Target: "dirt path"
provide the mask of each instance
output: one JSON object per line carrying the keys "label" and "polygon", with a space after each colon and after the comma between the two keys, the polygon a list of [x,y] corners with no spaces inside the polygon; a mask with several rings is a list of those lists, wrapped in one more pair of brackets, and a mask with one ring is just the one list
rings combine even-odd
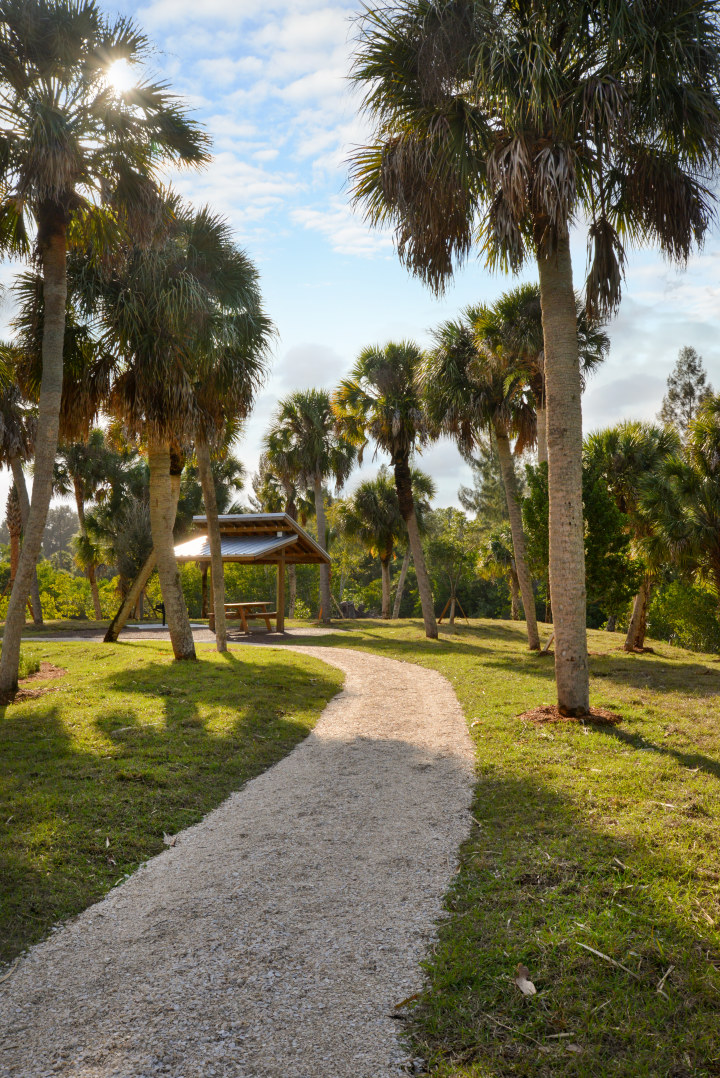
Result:
{"label": "dirt path", "polygon": [[356,651],[306,646],[298,649],[344,670],[346,688],[330,703],[313,733],[284,760],[245,786],[107,897],[36,947],[0,987],[0,1074],[5,1078],[112,1078],[386,1078],[404,1073],[408,1060],[397,1039],[399,1023],[389,1017],[394,1005],[418,989],[422,979],[419,967],[453,871],[457,848],[467,832],[472,781],[472,747],[461,710],[448,682],[433,671]]}

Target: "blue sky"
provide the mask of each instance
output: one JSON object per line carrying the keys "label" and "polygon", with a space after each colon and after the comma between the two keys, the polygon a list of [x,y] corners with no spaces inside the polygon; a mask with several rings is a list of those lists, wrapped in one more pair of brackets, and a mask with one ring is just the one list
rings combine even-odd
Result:
{"label": "blue sky", "polygon": [[[315,0],[163,0],[143,5],[128,1],[104,8],[134,17],[158,47],[152,66],[187,100],[214,137],[214,157],[206,171],[172,177],[179,191],[197,204],[208,203],[228,217],[240,241],[259,267],[267,308],[279,331],[273,370],[237,451],[251,471],[256,465],[260,442],[278,398],[300,386],[335,386],[364,345],[409,337],[426,344],[430,328],[471,302],[491,301],[513,281],[486,273],[476,260],[464,268],[441,301],[436,299],[397,263],[390,237],[369,230],[348,208],[345,161],[350,148],[362,141],[365,130],[347,79],[357,1],[326,4]],[[613,347],[609,359],[589,385],[584,401],[586,431],[628,417],[651,418],[658,410],[668,374],[682,345],[694,345],[703,356],[712,383],[720,389],[720,243],[714,235],[684,273],[669,267],[654,252],[631,253],[621,314],[609,327]],[[419,464],[432,474],[439,488],[437,504],[454,504],[459,483],[469,481],[469,472],[451,443],[441,443],[424,454]],[[574,244],[575,284],[582,284],[586,257],[584,236],[579,230]]]}

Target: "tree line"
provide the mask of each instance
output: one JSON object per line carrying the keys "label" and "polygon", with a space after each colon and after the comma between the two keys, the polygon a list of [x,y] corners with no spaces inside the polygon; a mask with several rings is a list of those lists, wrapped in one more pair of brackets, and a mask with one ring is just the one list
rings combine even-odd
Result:
{"label": "tree line", "polygon": [[[393,227],[400,260],[437,292],[444,290],[458,265],[476,250],[488,266],[515,272],[531,259],[538,269],[539,287],[509,293],[491,308],[471,308],[438,329],[426,352],[409,340],[366,348],[333,396],[314,389],[282,403],[267,439],[268,479],[293,510],[288,483],[312,490],[319,539],[327,534],[322,477],[343,481],[368,444],[389,454],[397,502],[414,565],[426,634],[438,635],[413,490],[412,453],[438,435],[450,436],[470,455],[488,431],[494,440],[506,495],[515,579],[533,649],[539,644],[526,533],[511,455],[538,442],[541,470],[547,455],[547,588],[555,635],[555,670],[560,711],[585,715],[589,706],[586,628],[588,541],[583,499],[612,473],[613,462],[582,445],[582,384],[607,347],[602,323],[619,306],[627,244],[651,243],[680,264],[701,241],[713,219],[715,195],[711,182],[720,149],[719,39],[713,0],[642,6],[622,0],[597,7],[497,3],[493,0],[405,0],[365,10],[359,21],[352,72],[374,130],[369,144],[355,151],[350,164],[352,197],[371,223]],[[167,166],[202,167],[209,159],[209,138],[167,88],[144,75],[151,44],[130,19],[107,20],[92,0],[2,0],[0,7],[0,140],[0,242],[4,253],[28,259],[33,269],[18,278],[15,337],[3,350],[0,378],[17,437],[8,436],[6,459],[13,471],[23,536],[8,607],[0,668],[0,697],[16,688],[20,636],[56,475],[57,445],[86,441],[100,412],[116,420],[147,462],[152,548],[108,634],[112,639],[157,566],[175,658],[194,658],[192,635],[173,550],[173,531],[185,458],[193,452],[209,521],[218,646],[225,647],[222,580],[212,461],[227,452],[266,374],[273,326],[264,309],[256,269],[216,213],[186,205],[161,181]],[[669,551],[683,571],[717,579],[712,546],[715,410],[708,399],[691,422],[686,437],[655,458],[658,490],[612,495],[635,557],[644,559],[633,619],[640,630],[661,551]],[[569,236],[581,215],[589,222],[590,261],[582,300],[575,293]],[[108,75],[119,60],[138,74],[134,87],[120,91]],[[320,592],[322,616],[331,616],[329,574],[323,570]],[[33,457],[32,496],[25,488],[21,464]],[[541,518],[542,474],[535,498]]]}

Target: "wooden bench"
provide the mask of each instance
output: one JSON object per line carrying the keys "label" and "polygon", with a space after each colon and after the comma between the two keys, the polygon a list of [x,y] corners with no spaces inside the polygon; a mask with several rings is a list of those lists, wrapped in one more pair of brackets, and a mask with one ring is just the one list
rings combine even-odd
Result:
{"label": "wooden bench", "polygon": [[[271,603],[255,601],[257,602],[246,602],[226,603],[224,608],[226,619],[231,620],[240,619],[243,631],[249,634],[248,620],[264,620],[268,631],[272,631],[271,618],[277,619],[277,611],[269,609]],[[214,614],[210,614],[209,627],[211,631],[215,631],[215,621]]]}

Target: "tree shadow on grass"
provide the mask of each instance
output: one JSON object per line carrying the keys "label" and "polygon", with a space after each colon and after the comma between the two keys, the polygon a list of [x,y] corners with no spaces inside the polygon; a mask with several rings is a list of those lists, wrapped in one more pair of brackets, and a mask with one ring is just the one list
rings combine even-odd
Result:
{"label": "tree shadow on grass", "polygon": [[[705,861],[699,852],[686,859],[679,848],[659,852],[643,842],[592,826],[576,806],[533,777],[508,777],[498,764],[480,779],[474,806],[477,826],[463,850],[461,868],[447,900],[448,916],[428,964],[428,985],[416,1008],[408,1012],[415,1050],[443,1077],[521,1076],[525,1078],[685,1078],[716,1075],[720,1048],[717,1002],[720,989],[720,941],[714,928],[695,921],[694,899],[704,885],[693,869]],[[525,997],[514,983],[518,964],[526,966],[538,994]]]}
{"label": "tree shadow on grass", "polygon": [[310,732],[310,720],[340,688],[341,678],[334,670],[309,672],[279,657],[264,656],[262,662],[247,663],[230,654],[219,663],[173,664],[150,662],[93,681],[87,688],[98,711],[79,726],[74,699],[47,698],[0,710],[0,961],[6,961],[44,935],[54,922],[66,919],[97,899],[145,859],[163,850],[163,834],[174,834],[199,820],[233,791],[283,757]]}
{"label": "tree shadow on grass", "polygon": [[660,745],[650,740],[646,736],[630,732],[621,728],[608,726],[597,727],[602,733],[638,751],[645,752],[650,752],[673,759],[683,767],[693,771],[699,769],[720,779],[720,761],[695,751],[685,752],[668,745]]}

